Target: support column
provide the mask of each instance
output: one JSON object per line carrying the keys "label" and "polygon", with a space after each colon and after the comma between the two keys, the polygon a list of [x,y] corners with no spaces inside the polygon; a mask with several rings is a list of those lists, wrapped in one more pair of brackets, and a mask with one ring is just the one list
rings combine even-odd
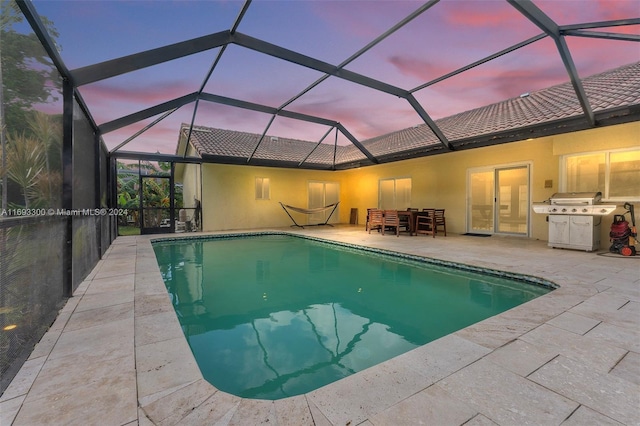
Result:
{"label": "support column", "polygon": [[[63,132],[62,155],[62,169],[63,175],[62,190],[62,209],[69,211],[73,209],[73,108],[74,90],[72,84],[68,79],[63,79]],[[63,293],[64,297],[71,297],[73,294],[73,215],[66,215],[65,244],[63,256]]]}

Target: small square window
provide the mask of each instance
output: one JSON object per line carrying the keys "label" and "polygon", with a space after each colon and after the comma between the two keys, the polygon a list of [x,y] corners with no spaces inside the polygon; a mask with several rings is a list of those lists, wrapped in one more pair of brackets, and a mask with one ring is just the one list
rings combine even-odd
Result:
{"label": "small square window", "polygon": [[255,196],[257,200],[270,200],[270,183],[269,178],[265,178],[257,177],[255,181]]}

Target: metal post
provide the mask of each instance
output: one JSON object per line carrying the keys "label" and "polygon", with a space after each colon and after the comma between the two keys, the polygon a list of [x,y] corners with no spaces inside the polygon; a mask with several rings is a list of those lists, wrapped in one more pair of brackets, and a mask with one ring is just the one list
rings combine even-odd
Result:
{"label": "metal post", "polygon": [[[107,154],[107,187],[108,199],[107,203],[108,207],[118,208],[117,177],[117,159],[108,153]],[[110,232],[109,237],[109,246],[118,234],[118,227],[119,225],[117,221],[110,218],[109,221],[109,228]]]}
{"label": "metal post", "polygon": [[[102,199],[101,164],[101,154],[100,137],[94,130],[94,153],[95,157],[94,162],[94,203],[96,208],[103,208],[108,206],[102,204]],[[102,238],[102,224],[104,220],[108,220],[108,216],[95,216],[97,225],[96,230],[96,236],[98,247],[98,252],[99,258],[102,258],[102,249],[103,245]]]}
{"label": "metal post", "polygon": [[[63,181],[62,186],[63,191],[62,196],[62,207],[66,210],[73,210],[73,109],[74,89],[71,83],[68,79],[63,79],[63,135],[62,158]],[[72,297],[73,291],[73,215],[66,215],[65,245],[63,255],[63,293],[64,297]]]}
{"label": "metal post", "polygon": [[7,208],[7,203],[8,179],[6,171],[7,164],[6,145],[5,123],[4,100],[4,87],[2,69],[1,60],[0,63],[0,147],[2,155],[0,170],[4,171],[1,177],[2,181],[2,198],[1,207],[3,210]]}
{"label": "metal post", "polygon": [[175,193],[174,182],[175,164],[172,160],[170,163],[170,176],[169,180],[170,200],[170,233],[175,233]]}

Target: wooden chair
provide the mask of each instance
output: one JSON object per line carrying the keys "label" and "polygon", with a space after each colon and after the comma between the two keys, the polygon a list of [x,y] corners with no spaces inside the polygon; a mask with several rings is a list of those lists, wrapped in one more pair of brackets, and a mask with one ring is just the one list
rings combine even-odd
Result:
{"label": "wooden chair", "polygon": [[416,222],[415,229],[416,234],[425,234],[432,235],[435,239],[435,232],[436,234],[435,225],[435,209],[423,209],[423,211],[418,214],[416,218]]}
{"label": "wooden chair", "polygon": [[369,234],[373,228],[380,230],[381,228],[384,234],[383,221],[383,211],[378,209],[369,209],[368,219],[366,227]]}
{"label": "wooden chair", "polygon": [[385,210],[384,213],[383,221],[382,234],[384,235],[385,228],[395,228],[396,236],[399,236],[399,230],[402,225],[401,225],[398,214],[397,210]]}
{"label": "wooden chair", "polygon": [[[404,214],[399,217],[400,222],[400,226],[404,228],[407,232],[411,232],[412,230],[412,225],[411,221],[413,216]],[[416,212],[419,210],[416,208],[407,208],[406,212]]]}
{"label": "wooden chair", "polygon": [[445,209],[435,209],[434,214],[434,229],[437,234],[438,228],[439,227],[441,227],[444,232],[444,236],[448,235],[446,234],[446,228]]}

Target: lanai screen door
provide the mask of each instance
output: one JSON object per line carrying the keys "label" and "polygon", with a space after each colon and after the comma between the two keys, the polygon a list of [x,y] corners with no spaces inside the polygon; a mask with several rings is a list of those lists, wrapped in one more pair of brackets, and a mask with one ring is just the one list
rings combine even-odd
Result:
{"label": "lanai screen door", "polygon": [[[310,181],[308,184],[308,208],[320,208],[339,201],[339,184],[335,182]],[[326,222],[327,219],[332,210],[330,209],[321,212],[308,215],[308,224],[317,224]],[[337,223],[339,220],[339,211],[340,205],[338,207],[331,217],[328,223]]]}
{"label": "lanai screen door", "polygon": [[141,234],[166,233],[172,233],[175,229],[175,219],[173,209],[173,180],[171,176],[140,175],[140,201],[141,223]]}
{"label": "lanai screen door", "polygon": [[508,167],[498,167],[470,170],[468,174],[468,186],[467,231],[471,233],[491,234],[496,233],[529,235],[529,192],[530,170],[529,165],[517,165]]}

